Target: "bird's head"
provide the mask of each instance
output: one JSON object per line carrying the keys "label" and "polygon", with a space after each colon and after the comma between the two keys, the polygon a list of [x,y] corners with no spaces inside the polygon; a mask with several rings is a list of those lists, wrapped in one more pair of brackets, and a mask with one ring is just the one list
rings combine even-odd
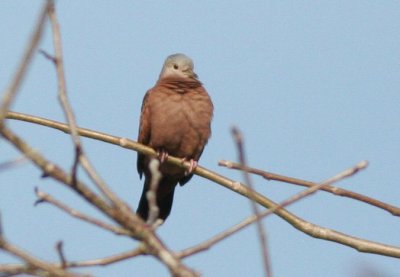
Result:
{"label": "bird's head", "polygon": [[177,53],[179,54],[174,54],[167,57],[164,63],[162,70],[160,74],[160,79],[168,77],[172,77],[191,78],[197,79],[197,74],[193,71],[194,69],[194,65],[192,59],[187,56],[183,54]]}

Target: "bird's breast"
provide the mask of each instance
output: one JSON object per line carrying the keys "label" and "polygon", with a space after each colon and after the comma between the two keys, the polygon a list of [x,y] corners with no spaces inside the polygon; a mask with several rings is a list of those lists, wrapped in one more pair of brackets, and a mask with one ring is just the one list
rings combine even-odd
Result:
{"label": "bird's breast", "polygon": [[202,150],[210,135],[210,124],[212,116],[212,104],[209,97],[205,91],[199,91],[191,89],[190,92],[182,93],[173,93],[173,91],[165,92],[158,96],[159,101],[154,102],[150,108],[151,112],[151,128],[150,143],[153,148],[158,149],[163,149],[171,155],[180,157],[193,158]]}

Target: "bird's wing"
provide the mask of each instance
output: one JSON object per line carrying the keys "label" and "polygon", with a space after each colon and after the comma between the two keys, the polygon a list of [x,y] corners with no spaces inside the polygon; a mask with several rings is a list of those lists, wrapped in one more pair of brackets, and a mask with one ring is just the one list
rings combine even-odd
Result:
{"label": "bird's wing", "polygon": [[[151,127],[150,112],[150,108],[148,104],[148,101],[150,96],[151,90],[149,90],[146,94],[143,100],[141,110],[140,122],[138,138],[138,142],[142,144],[148,145],[150,139],[151,131],[150,133]],[[138,152],[137,161],[137,169],[141,179],[143,172],[144,168],[143,167],[143,163],[144,155],[139,153]]]}

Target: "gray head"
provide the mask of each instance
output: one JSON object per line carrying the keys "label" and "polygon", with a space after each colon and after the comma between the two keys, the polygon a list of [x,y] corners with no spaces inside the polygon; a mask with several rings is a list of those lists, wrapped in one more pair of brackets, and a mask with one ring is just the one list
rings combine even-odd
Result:
{"label": "gray head", "polygon": [[187,56],[183,54],[177,53],[179,54],[174,54],[167,57],[164,63],[162,70],[160,74],[160,79],[168,77],[194,78],[197,79],[197,74],[193,72],[194,66],[193,61]]}

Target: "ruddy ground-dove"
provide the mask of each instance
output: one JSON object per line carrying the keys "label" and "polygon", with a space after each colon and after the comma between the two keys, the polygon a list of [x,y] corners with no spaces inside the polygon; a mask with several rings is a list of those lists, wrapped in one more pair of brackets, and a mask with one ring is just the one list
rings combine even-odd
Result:
{"label": "ruddy ground-dove", "polygon": [[[170,213],[173,201],[174,191],[177,184],[183,185],[191,179],[193,167],[195,167],[211,134],[210,126],[213,113],[213,106],[212,101],[193,70],[193,63],[190,58],[182,54],[175,54],[167,57],[156,85],[147,92],[142,103],[138,142],[150,146],[158,153],[160,161],[159,171],[162,175],[156,193],[156,202],[159,209],[158,219],[165,220]],[[146,195],[151,183],[152,177],[149,165],[152,158],[138,153],[137,168],[141,178],[144,172],[145,178],[143,190],[137,212],[145,221],[149,215],[149,205]],[[190,162],[191,166],[189,171],[166,162],[164,157],[168,155],[175,156]]]}

